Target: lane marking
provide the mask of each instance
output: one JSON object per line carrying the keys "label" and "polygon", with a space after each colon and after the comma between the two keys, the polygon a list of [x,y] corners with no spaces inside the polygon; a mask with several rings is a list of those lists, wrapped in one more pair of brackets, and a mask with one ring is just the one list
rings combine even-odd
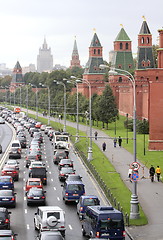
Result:
{"label": "lane marking", "polygon": [[51,174],[51,172],[48,173]]}
{"label": "lane marking", "polygon": [[57,200],[60,201],[60,199],[61,198],[57,197]]}
{"label": "lane marking", "polygon": [[68,225],[71,231],[73,229],[71,225]]}
{"label": "lane marking", "polygon": [[24,201],[26,201],[26,197],[24,197]]}
{"label": "lane marking", "polygon": [[53,179],[50,180],[53,182]]}
{"label": "lane marking", "polygon": [[56,187],[54,187],[55,192],[56,191]]}
{"label": "lane marking", "polygon": [[28,223],[27,226],[27,230],[31,229],[30,228]]}
{"label": "lane marking", "polygon": [[25,209],[25,214],[27,214],[27,209]]}

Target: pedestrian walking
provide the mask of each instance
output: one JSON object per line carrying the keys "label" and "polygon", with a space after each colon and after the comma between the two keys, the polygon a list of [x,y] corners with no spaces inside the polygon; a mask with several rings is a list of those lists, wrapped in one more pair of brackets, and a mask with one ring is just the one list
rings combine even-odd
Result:
{"label": "pedestrian walking", "polygon": [[106,144],[105,141],[102,145],[102,148],[104,152],[106,149]]}
{"label": "pedestrian walking", "polygon": [[160,181],[161,169],[158,165],[156,169],[157,178],[158,182]]}
{"label": "pedestrian walking", "polygon": [[149,170],[149,173],[151,180],[152,183],[154,181],[155,169],[153,166],[152,164]]}
{"label": "pedestrian walking", "polygon": [[97,140],[97,138],[98,132],[96,130],[94,134],[95,136],[95,140]]}
{"label": "pedestrian walking", "polygon": [[113,141],[114,142],[114,146],[116,149],[117,140],[116,136]]}
{"label": "pedestrian walking", "polygon": [[132,177],[133,169],[131,168],[129,168],[128,173],[128,177],[130,180],[130,182],[132,182],[131,177]]}
{"label": "pedestrian walking", "polygon": [[119,135],[118,142],[120,148],[122,144],[122,139]]}

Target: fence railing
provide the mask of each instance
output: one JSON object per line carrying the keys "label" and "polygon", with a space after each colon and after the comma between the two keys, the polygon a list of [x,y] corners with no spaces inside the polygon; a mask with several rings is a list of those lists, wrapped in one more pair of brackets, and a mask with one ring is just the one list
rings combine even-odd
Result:
{"label": "fence railing", "polygon": [[98,183],[105,194],[105,195],[109,201],[111,205],[123,213],[124,217],[124,221],[126,226],[129,226],[129,214],[124,212],[122,207],[115,197],[114,198],[113,194],[101,177],[99,173],[97,171],[95,167],[87,160],[87,156],[81,151],[77,148],[75,144],[74,145],[75,151],[77,152],[80,157],[84,162],[91,172]]}

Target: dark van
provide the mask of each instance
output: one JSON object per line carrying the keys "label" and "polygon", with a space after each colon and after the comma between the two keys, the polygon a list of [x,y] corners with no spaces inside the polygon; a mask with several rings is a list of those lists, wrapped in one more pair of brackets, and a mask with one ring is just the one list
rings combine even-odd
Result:
{"label": "dark van", "polygon": [[43,184],[46,185],[47,183],[47,171],[45,167],[35,167],[31,168],[29,175],[30,178],[40,178]]}
{"label": "dark van", "polygon": [[65,202],[65,204],[70,201],[77,202],[79,201],[80,196],[84,195],[85,193],[85,186],[82,181],[65,181],[64,185],[60,185],[63,187],[62,193],[63,199]]}
{"label": "dark van", "polygon": [[88,236],[92,238],[100,238],[113,240],[124,240],[125,238],[125,232],[123,216],[122,212],[121,212],[117,210],[111,206],[88,206],[85,212],[84,218],[82,224],[82,232],[83,236]]}
{"label": "dark van", "polygon": [[82,220],[85,213],[87,207],[89,206],[100,205],[100,201],[97,196],[93,195],[85,195],[81,196],[77,205],[77,214],[78,214],[80,219]]}

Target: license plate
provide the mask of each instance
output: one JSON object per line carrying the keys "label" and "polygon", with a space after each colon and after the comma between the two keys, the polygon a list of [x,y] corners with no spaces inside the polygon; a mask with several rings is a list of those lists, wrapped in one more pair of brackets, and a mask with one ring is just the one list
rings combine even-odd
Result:
{"label": "license plate", "polygon": [[62,159],[62,156],[59,156],[59,159]]}
{"label": "license plate", "polygon": [[11,172],[6,172],[9,173],[13,173]]}
{"label": "license plate", "polygon": [[78,194],[73,194],[73,196],[78,196]]}
{"label": "license plate", "polygon": [[8,188],[8,186],[1,186],[4,188]]}
{"label": "license plate", "polygon": [[3,201],[8,201],[10,199],[5,198],[3,199],[1,200]]}
{"label": "license plate", "polygon": [[33,197],[33,199],[40,199],[40,197]]}

